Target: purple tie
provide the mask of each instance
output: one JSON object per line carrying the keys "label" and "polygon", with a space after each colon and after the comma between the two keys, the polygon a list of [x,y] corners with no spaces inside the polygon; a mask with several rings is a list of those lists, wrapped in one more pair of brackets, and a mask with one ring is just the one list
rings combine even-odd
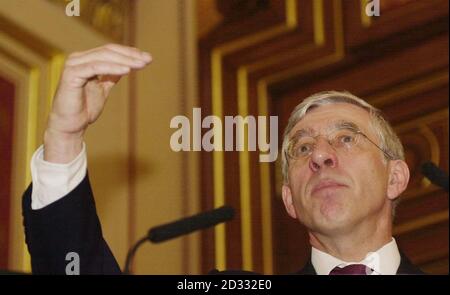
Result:
{"label": "purple tie", "polygon": [[342,268],[337,266],[328,274],[331,275],[366,275],[370,274],[373,270],[365,265],[361,264],[352,264]]}

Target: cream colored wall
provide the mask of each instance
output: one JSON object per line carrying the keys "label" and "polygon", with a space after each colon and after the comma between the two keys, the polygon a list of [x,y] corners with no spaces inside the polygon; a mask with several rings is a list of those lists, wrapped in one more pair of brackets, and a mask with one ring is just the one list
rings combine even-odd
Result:
{"label": "cream colored wall", "polygon": [[[194,213],[198,211],[198,178],[197,155],[193,153],[178,154],[170,151],[169,140],[172,131],[168,125],[172,117],[189,111],[196,102],[195,17],[193,1],[159,0],[137,0],[136,39],[137,46],[152,53],[155,59],[151,67],[137,74],[136,86],[137,118],[129,118],[129,79],[123,79],[112,93],[102,117],[87,133],[88,158],[89,172],[105,237],[122,267],[131,242],[143,236],[149,227]],[[64,10],[43,0],[36,1],[20,0],[0,0],[0,14],[39,39],[51,44],[65,53],[88,49],[111,41],[74,19],[65,16]],[[27,149],[33,150],[41,143],[46,114],[47,97],[38,94],[39,115],[36,119],[35,140],[27,141],[25,132],[18,132],[14,155],[12,221],[13,227],[10,260],[10,269],[27,270],[27,258],[24,254],[21,222],[20,199],[29,177],[29,155],[23,155]],[[135,272],[141,274],[166,274],[199,273],[198,236],[192,235],[186,238],[158,245],[147,245],[140,249],[136,258]],[[137,178],[131,185],[128,179],[128,155],[134,145],[138,162]],[[17,102],[25,113],[29,104],[26,85],[19,84]],[[136,212],[129,212],[129,197],[130,186],[134,184]],[[137,127],[134,131],[137,141],[129,145],[129,121],[133,119]],[[12,63],[24,77],[18,76],[17,80],[30,78],[30,71]],[[129,241],[129,218],[132,218],[135,236]],[[0,55],[0,60],[5,59],[4,64],[11,62]],[[9,46],[5,40],[1,45]],[[40,81],[42,88],[46,81]]]}
{"label": "cream colored wall", "polygon": [[[142,169],[136,180],[136,208],[135,217],[137,238],[146,234],[148,227],[170,221],[198,211],[198,197],[196,184],[198,180],[195,153],[175,153],[170,149],[169,142],[173,129],[168,128],[172,117],[192,111],[192,105],[196,103],[196,75],[195,70],[196,60],[194,14],[193,1],[161,0],[138,0],[137,5],[137,46],[152,53],[154,61],[137,79],[137,154],[138,164]],[[198,253],[194,249],[198,246],[195,236],[155,245],[147,244],[137,254],[135,271],[139,273],[177,274],[198,272]]]}

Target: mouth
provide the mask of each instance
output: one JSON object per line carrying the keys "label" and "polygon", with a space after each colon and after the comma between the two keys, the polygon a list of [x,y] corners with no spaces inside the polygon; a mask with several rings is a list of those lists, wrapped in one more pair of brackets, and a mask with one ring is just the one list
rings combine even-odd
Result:
{"label": "mouth", "polygon": [[323,180],[321,181],[313,187],[311,194],[312,195],[314,195],[322,191],[329,190],[334,190],[346,187],[346,185],[340,183],[333,180]]}

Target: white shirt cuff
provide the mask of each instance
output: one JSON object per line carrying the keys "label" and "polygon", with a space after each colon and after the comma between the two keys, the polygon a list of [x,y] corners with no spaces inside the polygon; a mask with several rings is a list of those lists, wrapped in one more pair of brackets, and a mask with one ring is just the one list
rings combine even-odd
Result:
{"label": "white shirt cuff", "polygon": [[31,206],[33,210],[41,209],[50,204],[60,199],[72,191],[72,190],[79,185],[86,175],[87,171],[87,160],[85,144],[83,143],[82,151],[80,153],[72,162],[65,164],[60,164],[48,162],[43,159],[44,148],[42,144],[34,154],[31,161],[32,189],[31,202]]}

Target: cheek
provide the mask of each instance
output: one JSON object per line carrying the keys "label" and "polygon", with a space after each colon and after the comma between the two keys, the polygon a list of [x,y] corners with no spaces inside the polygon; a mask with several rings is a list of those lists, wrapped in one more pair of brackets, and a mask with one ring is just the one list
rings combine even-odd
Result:
{"label": "cheek", "polygon": [[368,161],[370,164],[366,166],[364,170],[360,172],[357,176],[360,180],[358,189],[361,190],[361,193],[368,193],[372,196],[373,195],[383,195],[386,188],[386,168],[384,164],[381,160],[377,159],[373,159],[372,161]]}
{"label": "cheek", "polygon": [[293,199],[294,205],[297,209],[297,210],[301,209],[305,207],[305,198],[304,196],[306,192],[306,185],[310,176],[309,177],[308,171],[306,171],[299,169],[292,169],[289,174],[289,179],[291,186],[291,191]]}
{"label": "cheek", "polygon": [[293,167],[289,172],[289,179],[291,186],[291,187],[296,194],[303,193],[309,178],[309,174],[307,170],[305,169],[300,169],[297,167]]}

